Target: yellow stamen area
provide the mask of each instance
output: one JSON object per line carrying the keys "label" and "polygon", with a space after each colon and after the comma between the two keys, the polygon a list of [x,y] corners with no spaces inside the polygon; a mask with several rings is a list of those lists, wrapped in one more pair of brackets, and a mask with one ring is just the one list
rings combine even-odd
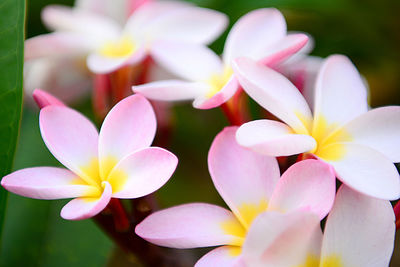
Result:
{"label": "yellow stamen area", "polygon": [[225,234],[234,236],[233,237],[231,241],[229,245],[240,246],[243,244],[245,236],[246,236],[246,230],[235,217],[231,219],[223,222],[220,225],[223,230]]}
{"label": "yellow stamen area", "polygon": [[223,87],[229,80],[233,74],[233,71],[231,67],[227,66],[226,68],[225,66],[223,73],[216,73],[212,75],[211,76],[206,82],[206,83],[210,85],[210,89],[207,93],[206,97],[210,98],[220,91]]}
{"label": "yellow stamen area", "polygon": [[320,261],[319,263],[319,258],[317,256],[313,255],[311,255],[311,254],[307,256],[305,263],[300,265],[294,267],[319,267]]}
{"label": "yellow stamen area", "polygon": [[228,255],[234,257],[236,257],[240,255],[242,251],[242,248],[239,246],[229,246],[228,249]]}
{"label": "yellow stamen area", "polygon": [[323,259],[320,267],[344,267],[343,261],[342,260],[340,256],[336,255],[331,255],[327,257],[326,257]]}
{"label": "yellow stamen area", "polygon": [[128,56],[133,53],[136,49],[136,46],[131,37],[125,36],[123,36],[123,37],[116,41],[108,41],[104,43],[100,49],[99,53],[105,57],[116,58],[124,57]]}

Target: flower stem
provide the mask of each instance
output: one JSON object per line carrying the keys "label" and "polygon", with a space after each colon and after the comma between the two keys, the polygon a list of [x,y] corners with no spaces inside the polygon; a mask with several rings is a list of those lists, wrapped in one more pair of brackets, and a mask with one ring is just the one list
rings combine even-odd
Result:
{"label": "flower stem", "polygon": [[394,212],[396,220],[396,229],[397,231],[400,227],[400,201],[399,201],[395,204],[394,208]]}
{"label": "flower stem", "polygon": [[236,125],[238,126],[242,124],[247,121],[248,121],[249,116],[247,102],[247,97],[243,90],[240,88],[231,99],[227,102],[222,104],[221,108],[225,115],[231,125]]}

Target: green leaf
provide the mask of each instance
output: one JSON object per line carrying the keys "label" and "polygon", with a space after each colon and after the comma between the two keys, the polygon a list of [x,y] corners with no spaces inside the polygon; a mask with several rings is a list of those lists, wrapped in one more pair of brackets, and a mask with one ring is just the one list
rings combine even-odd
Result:
{"label": "green leaf", "polygon": [[[11,171],[19,131],[22,103],[22,88],[23,66],[24,25],[25,19],[25,0],[2,0],[0,3],[0,51],[0,104],[0,177],[2,177]],[[0,239],[1,237],[7,199],[7,192],[2,188],[0,188]]]}

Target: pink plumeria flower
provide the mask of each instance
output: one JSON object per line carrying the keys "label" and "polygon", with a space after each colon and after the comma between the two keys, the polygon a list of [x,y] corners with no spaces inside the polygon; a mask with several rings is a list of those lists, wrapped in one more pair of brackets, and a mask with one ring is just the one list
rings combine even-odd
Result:
{"label": "pink plumeria flower", "polygon": [[282,75],[253,61],[244,58],[237,60],[234,66],[235,72],[244,89],[255,101],[282,121],[260,120],[250,122],[241,126],[237,134],[238,143],[257,152],[272,156],[286,156],[301,153],[311,154],[333,166],[337,176],[343,183],[360,192],[375,197],[389,200],[400,198],[400,184],[399,175],[393,162],[400,162],[400,107],[396,106],[384,107],[368,110],[367,97],[367,90],[357,70],[347,57],[335,55],[326,59],[319,72],[315,86],[313,113],[310,109],[306,101],[297,88]]}
{"label": "pink plumeria flower", "polygon": [[325,217],[331,208],[334,200],[335,192],[335,177],[329,165],[316,160],[306,160],[292,166],[280,177],[279,167],[275,158],[259,154],[251,151],[238,145],[235,139],[236,127],[229,127],[222,131],[215,139],[210,149],[208,160],[209,170],[214,184],[217,190],[232,211],[215,205],[200,203],[186,204],[159,211],[149,216],[136,227],[136,233],[143,238],[152,243],[163,246],[178,248],[189,248],[215,246],[222,246],[213,250],[204,256],[197,262],[196,266],[233,266],[241,261],[241,246],[246,238],[247,232],[253,221],[258,215],[264,212],[278,212],[307,211],[312,212],[321,219]]}
{"label": "pink plumeria flower", "polygon": [[152,193],[163,185],[172,176],[177,164],[177,159],[175,155],[161,148],[155,147],[150,147],[156,131],[156,122],[154,112],[149,102],[143,97],[139,95],[134,95],[124,99],[115,106],[106,117],[99,133],[93,124],[81,114],[65,106],[50,104],[41,109],[39,119],[41,134],[46,145],[52,154],[68,169],[52,167],[38,167],[22,169],[5,176],[0,184],[9,191],[24,196],[39,199],[50,199],[75,198],[63,207],[61,215],[64,219],[77,220],[91,217],[102,211],[107,205],[111,198],[137,198]]}
{"label": "pink plumeria flower", "polygon": [[153,57],[168,70],[187,81],[174,80],[159,81],[139,86],[134,86],[133,91],[141,93],[150,99],[167,101],[194,100],[193,107],[201,109],[209,109],[219,106],[231,98],[240,87],[233,73],[231,64],[234,59],[243,56],[271,65],[280,62],[296,52],[307,43],[307,36],[303,34],[287,34],[284,16],[278,10],[271,8],[264,8],[250,12],[238,20],[230,32],[226,41],[222,59],[211,50],[203,46],[178,44],[169,42],[161,42],[153,47]]}
{"label": "pink plumeria flower", "polygon": [[393,210],[389,201],[372,198],[352,190],[344,185],[339,190],[332,210],[329,215],[322,235],[319,219],[311,214],[306,213],[288,214],[271,214],[265,213],[256,218],[249,231],[248,236],[243,246],[243,257],[248,267],[345,267],[349,266],[388,267],[394,246],[395,227]]}

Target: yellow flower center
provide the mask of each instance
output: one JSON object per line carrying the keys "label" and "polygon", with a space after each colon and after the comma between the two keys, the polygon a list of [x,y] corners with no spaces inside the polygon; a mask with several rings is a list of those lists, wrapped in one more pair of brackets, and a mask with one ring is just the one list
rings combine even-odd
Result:
{"label": "yellow flower center", "polygon": [[206,95],[209,98],[213,97],[213,96],[221,90],[229,80],[233,74],[233,71],[231,67],[227,66],[222,73],[218,73],[212,74],[208,80],[206,82],[210,87],[210,88]]}
{"label": "yellow flower center", "polygon": [[113,41],[108,41],[104,43],[100,49],[99,53],[104,56],[106,57],[115,58],[125,57],[130,55],[136,50],[136,46],[133,40],[128,36],[122,36],[119,40]]}

